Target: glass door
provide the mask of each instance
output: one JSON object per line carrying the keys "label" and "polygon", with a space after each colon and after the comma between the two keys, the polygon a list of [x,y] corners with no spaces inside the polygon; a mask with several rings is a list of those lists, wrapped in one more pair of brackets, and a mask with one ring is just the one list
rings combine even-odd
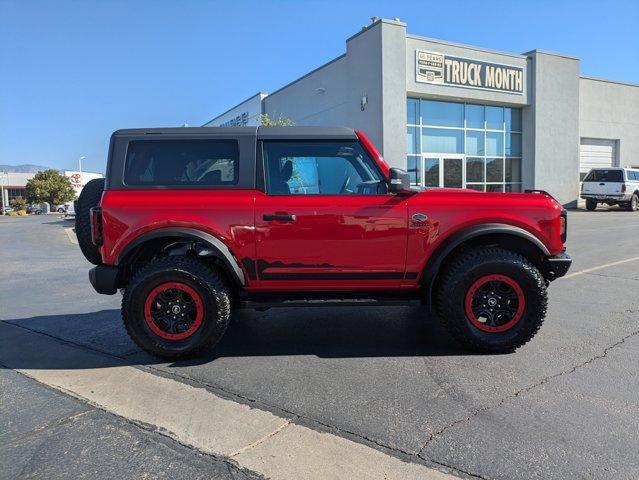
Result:
{"label": "glass door", "polygon": [[441,167],[440,169],[441,162],[441,158],[437,156],[425,156],[422,167],[423,171],[421,177],[423,179],[422,184],[423,186],[433,188],[439,188],[441,185]]}
{"label": "glass door", "polygon": [[452,155],[426,155],[423,157],[422,172],[422,185],[426,187],[437,188],[464,188],[465,183],[464,160],[464,155]]}
{"label": "glass door", "polygon": [[442,158],[442,179],[441,186],[445,188],[464,188],[464,160],[462,156],[446,156]]}

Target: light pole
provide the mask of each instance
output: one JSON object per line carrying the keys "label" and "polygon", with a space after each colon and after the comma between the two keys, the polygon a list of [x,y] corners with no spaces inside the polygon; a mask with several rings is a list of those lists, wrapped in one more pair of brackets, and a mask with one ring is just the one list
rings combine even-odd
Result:
{"label": "light pole", "polygon": [[86,156],[80,156],[78,160],[79,170],[80,174],[82,174],[82,160],[86,158]]}
{"label": "light pole", "polygon": [[0,215],[4,215],[5,202],[4,191],[4,179],[9,177],[5,174],[7,173],[3,171],[1,172],[0,173],[0,202],[2,205],[2,212],[0,212]]}

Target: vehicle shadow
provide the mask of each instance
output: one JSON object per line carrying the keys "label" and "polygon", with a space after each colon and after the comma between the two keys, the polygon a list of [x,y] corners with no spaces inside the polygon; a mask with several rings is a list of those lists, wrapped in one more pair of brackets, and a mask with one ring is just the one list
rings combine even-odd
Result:
{"label": "vehicle shadow", "polygon": [[429,314],[427,307],[373,307],[307,308],[303,309],[276,308],[262,313],[249,310],[238,311],[226,334],[209,358],[236,356],[308,355],[329,358],[336,357],[433,356],[467,354],[444,331],[438,318]]}
{"label": "vehicle shadow", "polygon": [[75,225],[74,218],[70,217],[61,217],[54,220],[50,219],[52,218],[47,218],[48,221],[46,221],[40,222],[44,225],[55,225],[61,227],[67,228],[76,226]]}
{"label": "vehicle shadow", "polygon": [[[191,359],[176,361],[168,365],[177,367],[205,364],[223,358],[260,356],[313,355],[324,358],[388,357],[471,355],[456,344],[442,328],[436,317],[429,316],[426,308],[414,307],[371,307],[345,308],[274,309],[268,312],[238,311],[223,338],[211,352]],[[16,369],[75,369],[104,368],[127,365],[153,365],[165,362],[140,351],[127,336],[121,321],[119,310],[104,310],[91,313],[43,316],[9,320],[0,323],[0,364]],[[69,344],[86,348],[68,348]]]}
{"label": "vehicle shadow", "polygon": [[583,207],[574,208],[567,210],[570,212],[581,212],[591,214],[597,214],[613,212],[634,213],[627,210],[623,207],[618,205],[614,205],[610,206],[606,205],[599,205],[596,210],[590,211]]}

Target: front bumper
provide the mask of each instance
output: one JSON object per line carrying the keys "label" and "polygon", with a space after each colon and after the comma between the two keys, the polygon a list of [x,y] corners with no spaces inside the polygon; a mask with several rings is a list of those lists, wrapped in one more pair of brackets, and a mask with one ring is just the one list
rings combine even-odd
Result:
{"label": "front bumper", "polygon": [[546,268],[546,275],[545,275],[548,280],[553,280],[560,277],[564,276],[567,272],[572,264],[572,260],[569,254],[563,252],[557,255],[549,257],[546,260],[547,263]]}
{"label": "front bumper", "polygon": [[116,267],[100,265],[93,268],[89,271],[89,279],[91,284],[98,293],[103,294],[112,295],[117,292],[118,278],[119,269]]}

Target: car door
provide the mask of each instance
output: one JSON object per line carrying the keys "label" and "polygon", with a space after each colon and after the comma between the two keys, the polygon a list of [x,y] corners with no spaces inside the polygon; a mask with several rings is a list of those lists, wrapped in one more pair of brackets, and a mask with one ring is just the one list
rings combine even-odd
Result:
{"label": "car door", "polygon": [[357,140],[336,140],[332,141],[312,140],[265,140],[263,144],[265,191],[256,196],[256,285],[259,289],[312,290],[373,289],[399,286],[404,276],[407,235],[407,207],[405,198],[386,193],[386,186],[382,172]]}

